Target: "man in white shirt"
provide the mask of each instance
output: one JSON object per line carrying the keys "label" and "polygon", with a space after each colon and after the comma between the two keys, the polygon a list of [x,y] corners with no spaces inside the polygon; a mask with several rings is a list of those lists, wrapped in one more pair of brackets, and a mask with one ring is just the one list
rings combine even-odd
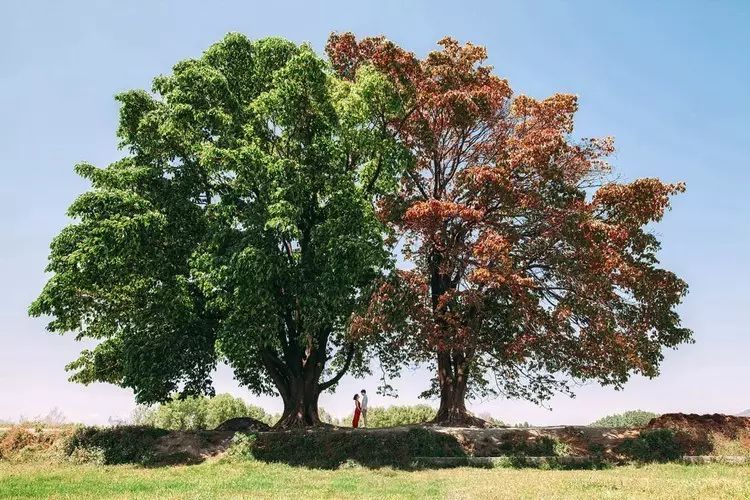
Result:
{"label": "man in white shirt", "polygon": [[368,398],[365,389],[361,389],[361,414],[363,422],[362,427],[367,428],[367,418]]}

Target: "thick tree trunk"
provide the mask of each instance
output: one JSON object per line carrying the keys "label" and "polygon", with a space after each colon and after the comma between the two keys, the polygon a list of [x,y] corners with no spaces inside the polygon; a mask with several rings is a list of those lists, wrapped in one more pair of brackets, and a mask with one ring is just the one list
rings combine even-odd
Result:
{"label": "thick tree trunk", "polygon": [[449,427],[487,427],[487,422],[473,415],[466,409],[465,400],[467,386],[466,369],[469,363],[464,353],[460,351],[438,353],[438,378],[440,386],[440,406],[433,423],[437,425]]}
{"label": "thick tree trunk", "polygon": [[[433,423],[437,425],[453,427],[465,427],[469,426],[486,427],[487,423],[483,420],[474,416],[466,409],[465,400],[467,385],[468,368],[471,360],[467,353],[459,349],[439,350],[437,354],[438,368],[438,380],[440,387],[440,406]],[[446,273],[442,268],[443,258],[439,252],[433,252],[429,257],[430,275],[430,287],[433,311],[439,321],[446,308],[440,301],[441,297],[450,289],[455,289],[456,283],[451,278],[452,273]]]}
{"label": "thick tree trunk", "polygon": [[[263,351],[263,362],[284,403],[284,409],[281,419],[274,425],[274,429],[289,429],[328,425],[320,420],[318,409],[318,401],[320,393],[336,384],[346,372],[349,367],[354,354],[354,345],[348,346],[344,364],[337,373],[327,381],[321,381],[321,376],[323,372],[326,358],[324,353],[310,344],[306,350],[301,352],[288,350],[283,362],[272,349],[268,348]],[[321,340],[320,344],[325,345]]]}
{"label": "thick tree trunk", "polygon": [[275,424],[274,428],[279,429],[288,429],[299,428],[323,425],[319,417],[318,408],[318,401],[320,390],[317,381],[308,381],[301,380],[290,383],[290,390],[288,395],[282,394],[284,405],[284,410],[282,416],[279,421]]}

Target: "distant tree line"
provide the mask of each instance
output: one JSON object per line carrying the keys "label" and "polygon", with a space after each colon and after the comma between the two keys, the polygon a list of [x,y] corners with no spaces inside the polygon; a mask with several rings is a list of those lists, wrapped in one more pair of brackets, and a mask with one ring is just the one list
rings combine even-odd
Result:
{"label": "distant tree line", "polygon": [[605,416],[588,425],[594,427],[617,427],[628,428],[643,427],[647,425],[651,419],[658,417],[660,414],[641,410],[632,410],[621,413]]}

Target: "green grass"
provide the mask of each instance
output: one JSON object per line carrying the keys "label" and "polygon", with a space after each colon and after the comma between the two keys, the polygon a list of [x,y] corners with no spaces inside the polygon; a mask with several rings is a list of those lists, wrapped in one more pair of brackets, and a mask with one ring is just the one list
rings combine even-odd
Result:
{"label": "green grass", "polygon": [[478,469],[468,468],[410,471],[354,467],[337,470],[316,470],[262,462],[206,463],[200,465],[147,468],[136,466],[80,466],[61,464],[22,463],[14,464],[0,462],[0,498],[48,497],[183,498],[247,497],[260,498],[521,498],[750,498],[750,466],[712,465],[691,466],[670,464],[635,467],[631,466],[600,470]]}

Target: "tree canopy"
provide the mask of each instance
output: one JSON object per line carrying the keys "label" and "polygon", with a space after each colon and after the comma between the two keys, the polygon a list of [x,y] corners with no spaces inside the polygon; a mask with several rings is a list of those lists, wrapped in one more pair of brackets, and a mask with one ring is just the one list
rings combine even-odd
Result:
{"label": "tree canopy", "polygon": [[[440,394],[437,422],[458,425],[484,423],[466,412],[465,398],[480,394],[501,394],[540,402],[558,391],[570,392],[570,380],[593,380],[620,388],[633,373],[657,376],[664,349],[691,340],[676,311],[688,285],[658,263],[659,242],[651,229],[685,185],[644,178],[625,184],[612,181],[607,159],[614,151],[612,138],[576,138],[573,134],[577,97],[559,93],[543,100],[513,93],[508,82],[493,73],[483,47],[444,38],[439,49],[421,59],[382,37],[358,39],[347,32],[330,36],[326,62],[309,47],[274,37],[255,41],[232,33],[197,58],[177,63],[170,74],[155,78],[151,91],[131,90],[118,95],[120,118],[117,134],[125,157],[101,169],[84,162],[75,168],[93,187],[73,202],[68,213],[74,221],[53,240],[47,270],[53,273],[29,313],[52,316],[48,328],[98,342],[68,366],[79,383],[108,382],[133,389],[139,403],[164,402],[172,398],[213,394],[211,376],[219,361],[229,363],[239,381],[256,393],[279,393],[285,404],[279,428],[319,424],[318,397],[348,373],[367,373],[371,352],[378,354],[387,373],[397,374],[404,363],[430,363],[436,375],[426,394]],[[394,271],[397,255],[406,263]]]}
{"label": "tree canopy", "polygon": [[345,338],[352,309],[391,261],[383,240],[384,228],[374,214],[371,198],[395,185],[394,176],[409,158],[382,126],[399,108],[388,79],[374,71],[362,71],[356,80],[341,80],[310,47],[275,38],[254,41],[232,33],[197,58],[176,63],[171,74],[154,78],[152,93],[135,89],[116,96],[121,105],[118,136],[126,157],[102,169],[83,163],[75,169],[93,185],[71,205],[68,215],[76,220],[53,240],[48,269],[53,274],[29,313],[53,316],[48,329],[101,341],[69,365],[73,380],[85,383],[103,381],[134,389],[138,403],[165,401],[177,391],[184,395],[212,394],[211,374],[219,360],[228,362],[240,382],[257,393],[279,392],[286,406],[280,426],[318,424],[317,401],[320,391],[333,387],[349,368],[366,369],[359,347]]}
{"label": "tree canopy", "polygon": [[483,47],[446,38],[439,42],[441,48],[421,59],[382,37],[358,39],[350,33],[332,35],[326,48],[333,65],[342,77],[356,80],[360,70],[373,66],[389,77],[404,103],[404,114],[390,121],[388,131],[411,151],[414,159],[395,193],[382,199],[380,213],[404,240],[404,257],[413,265],[384,282],[355,324],[359,337],[377,340],[388,365],[397,371],[400,358],[430,360],[436,367],[434,384],[428,394],[441,394],[438,423],[482,423],[467,414],[464,401],[466,393],[498,393],[542,402],[558,390],[569,391],[568,381],[591,379],[620,388],[632,373],[655,377],[664,349],[690,340],[691,332],[682,326],[675,310],[688,288],[674,273],[660,267],[657,255],[660,245],[648,227],[661,219],[672,195],[684,191],[684,185],[643,178],[625,185],[610,181],[606,159],[614,150],[612,138],[577,139],[572,136],[577,100],[574,95],[556,94],[540,101],[524,95],[514,95],[507,81],[493,74]]}

